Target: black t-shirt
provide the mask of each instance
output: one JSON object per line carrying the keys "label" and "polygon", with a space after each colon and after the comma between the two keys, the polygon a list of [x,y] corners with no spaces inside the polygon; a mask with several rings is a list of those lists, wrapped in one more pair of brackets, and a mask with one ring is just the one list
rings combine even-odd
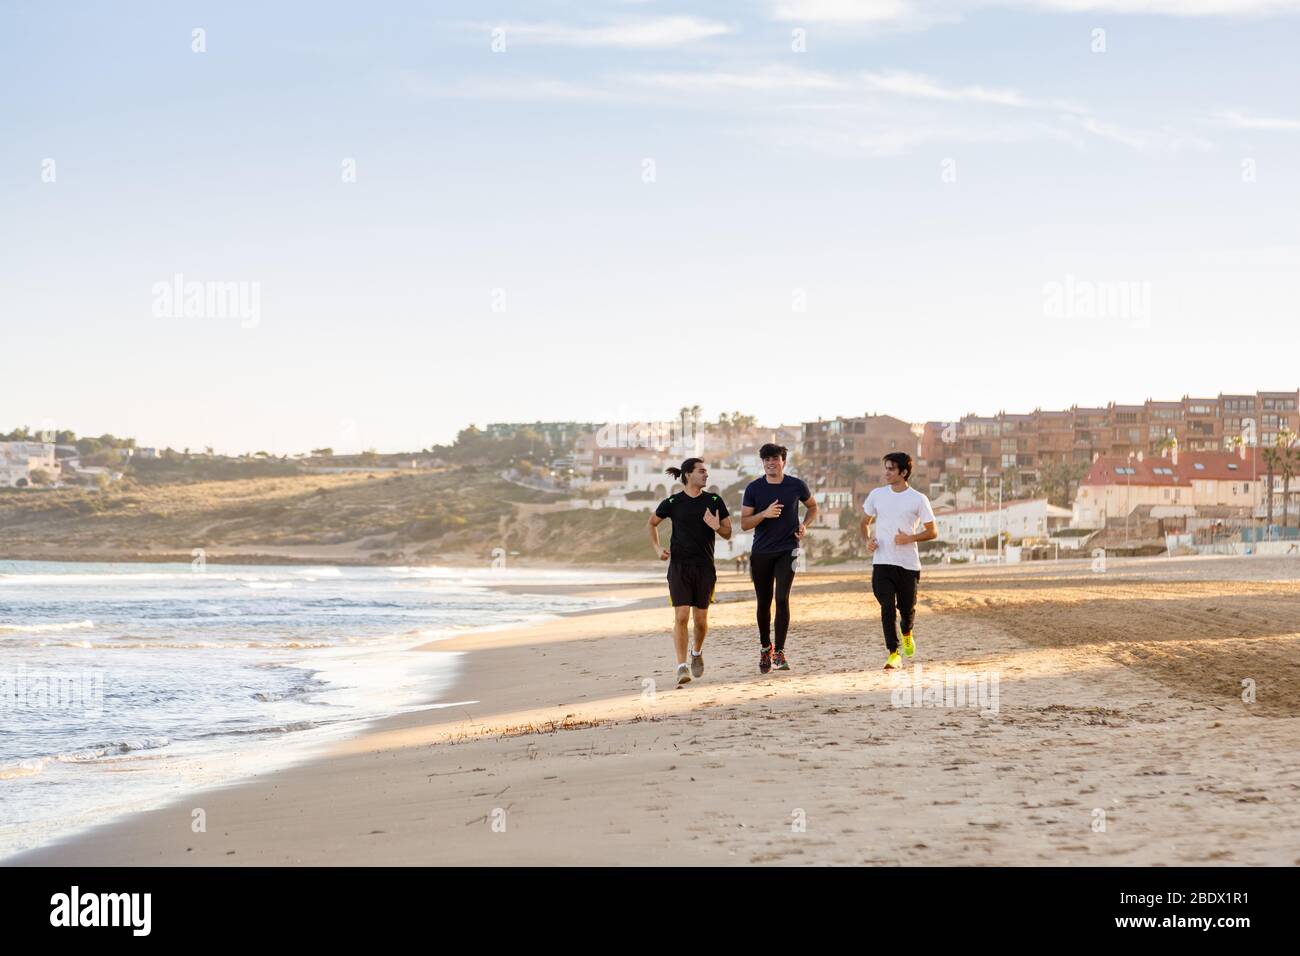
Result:
{"label": "black t-shirt", "polygon": [[705,511],[714,511],[719,521],[730,515],[725,503],[720,496],[707,492],[691,497],[682,491],[662,501],[656,509],[655,515],[661,519],[671,519],[670,561],[680,566],[714,566],[714,546],[716,532],[704,522]]}
{"label": "black t-shirt", "polygon": [[767,518],[756,526],[752,548],[752,553],[766,553],[792,550],[800,546],[795,534],[799,523],[799,502],[807,501],[812,495],[805,481],[790,475],[785,475],[780,483],[770,483],[764,475],[748,484],[744,492],[742,505],[752,507],[754,515],[760,513],[775,501],[780,501],[784,507],[779,518]]}

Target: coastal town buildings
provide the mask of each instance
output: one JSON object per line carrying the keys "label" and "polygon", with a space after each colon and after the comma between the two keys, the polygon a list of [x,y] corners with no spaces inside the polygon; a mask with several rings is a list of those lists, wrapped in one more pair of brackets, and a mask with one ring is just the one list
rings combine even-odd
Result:
{"label": "coastal town buildings", "polygon": [[54,442],[24,441],[0,441],[0,487],[27,487],[45,480],[52,482],[57,480],[61,472],[56,460]]}

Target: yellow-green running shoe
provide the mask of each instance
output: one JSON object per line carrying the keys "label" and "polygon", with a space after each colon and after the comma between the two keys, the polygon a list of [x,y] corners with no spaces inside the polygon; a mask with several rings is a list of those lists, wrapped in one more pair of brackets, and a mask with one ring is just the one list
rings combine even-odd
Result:
{"label": "yellow-green running shoe", "polygon": [[915,652],[915,646],[913,637],[911,633],[904,633],[901,629],[901,624],[897,625],[901,644],[901,649],[903,656],[912,657]]}
{"label": "yellow-green running shoe", "polygon": [[898,652],[897,651],[891,652],[884,666],[885,670],[897,669],[901,667],[901,658]]}

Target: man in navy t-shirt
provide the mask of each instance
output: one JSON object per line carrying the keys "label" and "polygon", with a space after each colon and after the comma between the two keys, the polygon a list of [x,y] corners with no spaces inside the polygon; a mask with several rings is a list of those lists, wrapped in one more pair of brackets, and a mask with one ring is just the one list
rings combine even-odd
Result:
{"label": "man in navy t-shirt", "polygon": [[[764,466],[764,476],[750,483],[744,491],[741,515],[742,530],[754,530],[751,558],[751,574],[757,598],[757,619],[761,647],[759,673],[768,673],[774,665],[778,670],[790,670],[784,652],[789,623],[789,595],[795,572],[795,565],[807,526],[815,520],[818,508],[806,483],[797,477],[784,475],[787,448],[768,442],[759,451]],[[770,640],[772,601],[776,598],[776,646],[774,655]],[[803,502],[807,508],[803,523],[799,521],[798,502]]]}

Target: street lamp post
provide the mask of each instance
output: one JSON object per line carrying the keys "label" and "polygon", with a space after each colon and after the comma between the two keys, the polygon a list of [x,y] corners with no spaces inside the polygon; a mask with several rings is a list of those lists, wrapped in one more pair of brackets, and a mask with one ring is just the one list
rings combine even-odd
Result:
{"label": "street lamp post", "polygon": [[987,485],[988,469],[986,465],[982,467],[983,504],[982,523],[983,551],[985,560],[987,560],[987,537],[988,525],[987,516],[988,498]]}
{"label": "street lamp post", "polygon": [[1129,451],[1127,460],[1126,477],[1126,500],[1125,505],[1126,509],[1125,520],[1125,543],[1126,551],[1129,547],[1129,515],[1131,511],[1131,478],[1133,470],[1132,463],[1134,459],[1133,453]]}
{"label": "street lamp post", "polygon": [[1000,565],[1002,558],[1002,544],[1003,522],[1004,519],[1002,510],[1003,496],[1003,489],[1004,475],[999,475],[998,504],[998,530],[997,553],[997,560]]}

